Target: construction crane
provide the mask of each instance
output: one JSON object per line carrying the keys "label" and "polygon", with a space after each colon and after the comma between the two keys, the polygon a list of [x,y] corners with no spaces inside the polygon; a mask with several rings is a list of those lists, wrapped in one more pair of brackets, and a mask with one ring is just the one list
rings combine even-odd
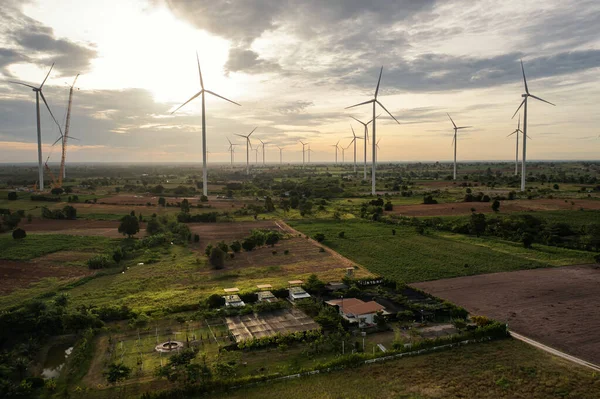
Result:
{"label": "construction crane", "polygon": [[73,94],[75,83],[79,75],[77,74],[70,88],[68,104],[65,125],[65,129],[64,134],[62,138],[62,153],[60,167],[59,177],[57,183],[58,187],[62,187],[63,180],[66,176],[65,164],[66,156],[66,151],[69,135],[70,121],[72,101]]}
{"label": "construction crane", "polygon": [[50,155],[49,155],[44,165],[46,171],[49,175],[51,179],[52,183],[52,185],[51,183],[52,188],[57,188],[61,187],[62,180],[61,182],[60,180],[60,184],[57,180],[55,176],[52,172],[47,163],[50,157]]}

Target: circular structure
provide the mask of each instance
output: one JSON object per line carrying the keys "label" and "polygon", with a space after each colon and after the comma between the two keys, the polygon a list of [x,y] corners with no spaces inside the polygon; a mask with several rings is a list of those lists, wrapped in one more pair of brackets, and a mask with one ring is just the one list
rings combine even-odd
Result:
{"label": "circular structure", "polygon": [[182,349],[184,348],[184,344],[182,342],[178,341],[168,341],[163,343],[156,345],[155,350],[159,352],[170,352],[176,350]]}

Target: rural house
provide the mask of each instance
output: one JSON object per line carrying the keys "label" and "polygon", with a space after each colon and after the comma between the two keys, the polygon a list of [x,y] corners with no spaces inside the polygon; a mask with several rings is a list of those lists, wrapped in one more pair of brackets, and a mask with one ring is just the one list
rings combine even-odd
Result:
{"label": "rural house", "polygon": [[325,303],[331,306],[338,306],[340,315],[352,323],[358,323],[360,327],[366,327],[375,324],[374,317],[378,312],[382,312],[382,314],[389,314],[382,305],[374,301],[365,302],[356,298],[345,298],[327,301]]}

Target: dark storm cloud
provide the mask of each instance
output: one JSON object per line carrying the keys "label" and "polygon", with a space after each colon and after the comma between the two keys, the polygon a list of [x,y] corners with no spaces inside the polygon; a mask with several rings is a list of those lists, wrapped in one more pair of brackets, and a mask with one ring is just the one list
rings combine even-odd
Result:
{"label": "dark storm cloud", "polygon": [[87,71],[90,66],[90,61],[95,58],[97,53],[95,49],[61,38],[56,38],[52,28],[46,26],[22,13],[15,1],[14,5],[9,3],[4,7],[0,8],[0,19],[2,23],[0,27],[0,37],[7,44],[7,48],[0,49],[0,69],[7,75],[7,67],[12,64],[25,61],[32,62],[45,66],[49,63],[55,62],[57,71],[63,76],[68,76]]}
{"label": "dark storm cloud", "polygon": [[225,65],[225,72],[237,72],[242,71],[251,74],[279,71],[281,68],[277,63],[259,58],[259,54],[251,50],[240,48],[232,48],[229,53],[229,58]]}

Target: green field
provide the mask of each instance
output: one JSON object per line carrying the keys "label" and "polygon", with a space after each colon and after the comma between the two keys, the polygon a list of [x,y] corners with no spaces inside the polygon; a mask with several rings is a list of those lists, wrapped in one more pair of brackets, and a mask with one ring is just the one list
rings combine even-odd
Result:
{"label": "green field", "polygon": [[[365,267],[374,273],[408,283],[479,274],[575,264],[593,263],[593,253],[540,245],[534,245],[532,249],[525,249],[521,244],[492,238],[478,238],[449,233],[429,232],[424,235],[417,234],[414,228],[405,226],[394,226],[360,220],[334,221],[307,221],[295,220],[290,222],[291,226],[310,236],[320,233],[325,235],[324,244]],[[345,238],[339,238],[338,233],[345,231]],[[393,227],[396,231],[396,235],[392,235]]]}
{"label": "green field", "polygon": [[[600,210],[574,210],[552,211],[520,212],[516,212],[508,214],[501,211],[497,214],[486,215],[486,218],[492,218],[496,216],[506,217],[506,216],[529,215],[543,220],[549,223],[566,223],[576,228],[594,223],[600,223]],[[424,219],[429,219],[433,218],[438,219],[442,219],[446,221],[467,222],[469,221],[470,215],[463,216],[452,216],[424,217]]]}
{"label": "green field", "polygon": [[258,386],[252,388],[230,391],[215,398],[248,399],[274,397],[288,398],[300,396],[310,398],[391,398],[419,399],[432,398],[519,398],[528,399],[567,398],[590,399],[600,397],[600,377],[590,370],[545,353],[516,340],[509,339],[468,346],[447,351],[371,365],[353,369]]}
{"label": "green field", "polygon": [[30,260],[41,256],[60,251],[76,250],[79,252],[99,252],[107,249],[114,245],[118,240],[103,237],[93,236],[79,236],[56,234],[28,234],[26,238],[19,240],[14,240],[10,234],[2,234],[0,237],[0,259],[7,260]]}

